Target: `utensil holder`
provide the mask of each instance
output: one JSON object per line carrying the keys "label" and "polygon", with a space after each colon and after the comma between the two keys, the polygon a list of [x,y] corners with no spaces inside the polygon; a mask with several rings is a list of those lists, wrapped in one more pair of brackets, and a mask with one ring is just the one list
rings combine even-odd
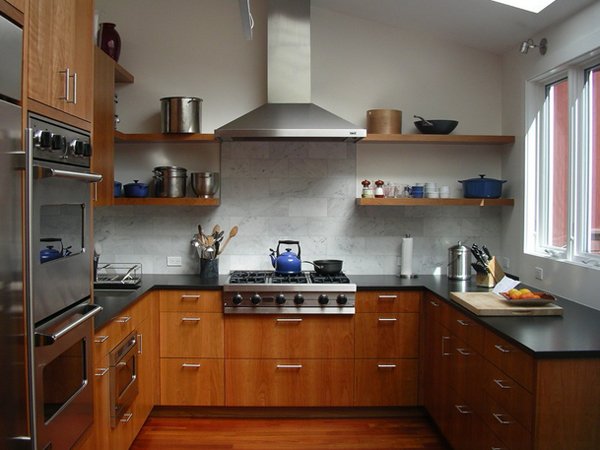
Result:
{"label": "utensil holder", "polygon": [[218,278],[219,272],[218,263],[219,259],[210,259],[200,258],[200,277],[208,279],[211,278]]}
{"label": "utensil holder", "polygon": [[487,266],[491,272],[485,274],[479,273],[476,274],[476,285],[479,287],[486,287],[491,288],[495,286],[505,275],[505,274],[501,266],[498,262],[495,257],[492,257],[489,262]]}

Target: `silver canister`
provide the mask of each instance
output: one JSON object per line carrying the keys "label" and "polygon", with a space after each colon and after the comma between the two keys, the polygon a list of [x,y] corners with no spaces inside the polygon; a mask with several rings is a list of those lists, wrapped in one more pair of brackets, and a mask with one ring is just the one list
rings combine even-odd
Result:
{"label": "silver canister", "polygon": [[160,99],[161,103],[161,129],[163,133],[201,133],[201,121],[202,99],[195,97],[165,97]]}
{"label": "silver canister", "polygon": [[187,172],[185,168],[173,166],[162,166],[153,168],[154,177],[155,195],[158,197],[166,197],[173,198],[186,196]]}
{"label": "silver canister", "polygon": [[459,240],[457,245],[453,246],[448,249],[448,265],[447,274],[449,279],[454,280],[468,280],[471,275],[471,254],[469,248],[463,245]]}

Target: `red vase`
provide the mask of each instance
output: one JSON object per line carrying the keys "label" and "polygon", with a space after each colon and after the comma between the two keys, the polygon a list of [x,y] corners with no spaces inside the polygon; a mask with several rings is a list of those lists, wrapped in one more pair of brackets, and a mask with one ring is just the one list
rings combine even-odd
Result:
{"label": "red vase", "polygon": [[99,27],[97,39],[97,45],[114,60],[118,62],[121,48],[121,40],[114,23],[101,23]]}

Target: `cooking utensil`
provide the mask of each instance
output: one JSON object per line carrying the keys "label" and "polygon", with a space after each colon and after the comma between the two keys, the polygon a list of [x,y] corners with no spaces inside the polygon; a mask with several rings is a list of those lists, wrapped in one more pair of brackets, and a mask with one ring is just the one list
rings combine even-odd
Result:
{"label": "cooking utensil", "polygon": [[219,188],[219,172],[191,172],[191,186],[193,191],[197,197],[210,198],[214,196],[218,192]]}
{"label": "cooking utensil", "polygon": [[221,254],[224,250],[227,245],[231,239],[237,235],[238,231],[238,226],[234,226],[230,231],[228,237],[223,244],[223,245],[220,249],[219,254]]}
{"label": "cooking utensil", "polygon": [[458,181],[463,184],[463,196],[466,198],[500,198],[502,194],[502,184],[506,182],[506,180],[501,180],[490,178],[485,178],[485,174],[480,174],[478,178],[474,178]]}
{"label": "cooking utensil", "polygon": [[126,197],[147,197],[149,189],[147,184],[139,182],[140,181],[135,179],[133,183],[129,183],[124,185],[124,193]]}
{"label": "cooking utensil", "polygon": [[307,263],[313,265],[317,273],[323,275],[334,275],[338,274],[342,272],[343,260],[316,260],[314,261],[302,261],[303,263]]}
{"label": "cooking utensil", "polygon": [[[301,252],[299,241],[289,240],[279,240],[276,250],[270,249],[271,253],[270,256],[272,265],[277,273],[293,274],[301,272],[301,264],[302,262],[300,258]],[[285,248],[285,252],[280,253],[280,247],[282,244],[287,245],[296,245],[298,249],[298,253],[293,253],[291,248]]]}
{"label": "cooking utensil", "polygon": [[421,133],[426,134],[449,134],[455,129],[458,124],[458,121],[452,120],[437,119],[433,120],[431,119],[427,120],[419,116],[413,116],[420,119],[419,121],[415,121],[414,123],[416,127]]}
{"label": "cooking utensil", "polygon": [[160,99],[161,103],[161,128],[163,133],[200,133],[201,127],[201,115],[202,99],[195,97],[165,97]]}
{"label": "cooking utensil", "polygon": [[186,193],[187,177],[187,171],[185,168],[174,166],[160,166],[154,168],[153,172],[154,174],[154,184],[156,197],[161,197],[176,198],[185,197]]}

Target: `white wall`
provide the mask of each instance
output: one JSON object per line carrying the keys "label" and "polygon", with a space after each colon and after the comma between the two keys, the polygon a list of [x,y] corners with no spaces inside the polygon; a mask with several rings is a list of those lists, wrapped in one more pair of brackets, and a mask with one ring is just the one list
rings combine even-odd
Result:
{"label": "white wall", "polygon": [[[197,270],[188,243],[199,222],[208,227],[218,221],[225,229],[239,223],[242,229],[222,260],[220,269],[268,267],[266,253],[281,238],[295,238],[306,244],[306,258],[340,257],[349,273],[398,273],[397,257],[400,253],[400,238],[410,232],[415,238],[415,268],[418,273],[445,273],[448,247],[460,239],[487,244],[494,252],[499,250],[501,208],[457,207],[361,207],[354,205],[359,180],[365,177],[401,182],[436,181],[451,185],[458,196],[459,180],[482,173],[500,178],[502,149],[496,148],[418,145],[382,145],[334,146],[312,142],[307,148],[295,143],[232,144],[222,146],[221,167],[223,186],[220,208],[132,207],[98,208],[96,215],[96,238],[104,243],[106,258],[143,262],[147,273],[185,273]],[[312,14],[312,101],[364,127],[368,108],[393,108],[403,110],[403,132],[414,132],[412,114],[435,118],[453,118],[460,121],[456,134],[498,134],[501,129],[501,62],[499,56],[313,7]],[[204,97],[202,131],[206,133],[266,101],[266,1],[251,1],[256,24],[254,41],[243,40],[237,0],[127,0],[96,0],[101,21],[115,22],[122,39],[121,64],[135,75],[135,84],[118,87],[121,132],[159,132],[160,97],[177,94]],[[148,181],[153,165],[172,163],[195,171],[214,166],[218,149],[196,146],[169,146],[137,144],[117,147],[117,178],[124,183],[134,177]],[[184,255],[183,268],[166,268],[165,255]]]}
{"label": "white wall", "polygon": [[[513,195],[517,200],[514,209],[503,211],[503,229],[502,248],[505,256],[510,259],[511,266],[509,271],[520,275],[524,282],[591,306],[600,309],[600,275],[598,270],[554,261],[548,258],[542,258],[524,254],[523,249],[523,226],[524,167],[524,135],[528,124],[525,115],[525,89],[526,81],[542,74],[559,65],[600,47],[600,3],[595,3],[570,19],[533,37],[536,43],[545,36],[548,40],[548,53],[543,57],[534,49],[526,55],[519,54],[517,43],[514,49],[503,56],[502,68],[503,84],[503,133],[517,136],[517,141],[512,150],[505,155],[502,168],[503,175],[512,180]],[[535,267],[541,267],[544,271],[544,281],[535,280]]]}

